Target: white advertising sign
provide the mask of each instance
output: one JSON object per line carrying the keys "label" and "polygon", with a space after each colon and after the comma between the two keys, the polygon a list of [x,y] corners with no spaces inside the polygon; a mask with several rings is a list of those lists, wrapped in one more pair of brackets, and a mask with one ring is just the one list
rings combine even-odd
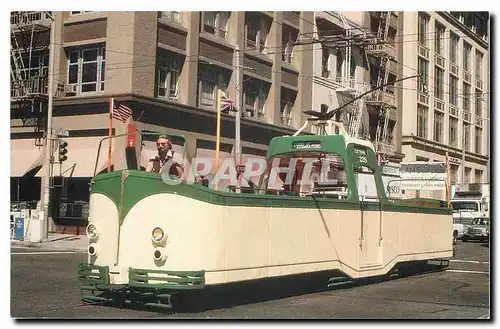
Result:
{"label": "white advertising sign", "polygon": [[410,162],[406,163],[401,163],[401,177],[403,180],[401,183],[401,189],[408,190],[445,190],[446,186],[446,172],[445,163],[441,162]]}

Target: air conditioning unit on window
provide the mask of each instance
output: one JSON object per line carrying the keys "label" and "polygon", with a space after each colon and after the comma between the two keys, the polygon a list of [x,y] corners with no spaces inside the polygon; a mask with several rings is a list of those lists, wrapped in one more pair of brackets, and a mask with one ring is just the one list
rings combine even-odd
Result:
{"label": "air conditioning unit on window", "polygon": [[77,89],[78,85],[76,84],[69,84],[65,86],[65,95],[68,96],[73,96],[77,94]]}

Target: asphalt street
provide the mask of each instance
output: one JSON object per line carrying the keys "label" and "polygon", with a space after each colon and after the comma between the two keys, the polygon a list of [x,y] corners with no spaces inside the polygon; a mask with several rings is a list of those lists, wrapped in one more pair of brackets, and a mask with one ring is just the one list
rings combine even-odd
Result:
{"label": "asphalt street", "polygon": [[85,253],[78,251],[53,251],[30,248],[11,248],[11,314],[12,318],[119,319],[172,318],[248,319],[487,319],[490,312],[489,244],[479,242],[459,242],[456,247],[456,254],[446,271],[414,275],[371,284],[331,290],[325,287],[328,277],[323,274],[300,278],[273,280],[262,283],[239,284],[205,291],[202,295],[187,297],[183,302],[188,306],[177,309],[173,314],[163,314],[141,310],[125,309],[81,304],[76,271],[77,263],[86,259]]}

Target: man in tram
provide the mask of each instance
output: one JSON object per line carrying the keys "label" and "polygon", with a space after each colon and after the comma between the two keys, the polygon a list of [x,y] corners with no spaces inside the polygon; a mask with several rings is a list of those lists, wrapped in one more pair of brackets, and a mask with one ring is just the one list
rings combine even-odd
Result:
{"label": "man in tram", "polygon": [[172,144],[169,137],[165,135],[161,135],[157,140],[157,152],[154,156],[149,159],[148,165],[146,168],[146,172],[152,172],[159,173],[162,169],[165,164],[169,161],[173,162],[170,168],[170,175],[176,175],[182,177],[183,170],[181,165],[174,158],[174,152],[172,149]]}

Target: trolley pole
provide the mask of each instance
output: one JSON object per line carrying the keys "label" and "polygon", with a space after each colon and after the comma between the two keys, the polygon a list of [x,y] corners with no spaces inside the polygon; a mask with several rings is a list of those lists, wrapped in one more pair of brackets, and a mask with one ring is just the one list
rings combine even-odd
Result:
{"label": "trolley pole", "polygon": [[[242,87],[241,83],[242,77],[241,72],[243,69],[241,66],[242,53],[238,45],[236,45],[236,82],[237,84],[236,89],[236,93],[235,106],[237,111],[235,121],[235,146],[236,150],[235,155],[235,161],[237,166],[241,165],[241,143],[240,139],[241,123],[241,117],[243,109],[241,105],[242,103]],[[237,192],[240,193],[240,184],[238,179],[237,186]]]}
{"label": "trolley pole", "polygon": [[48,79],[48,97],[47,120],[46,140],[44,168],[44,187],[41,197],[41,202],[43,209],[42,230],[43,241],[48,239],[49,221],[49,207],[50,191],[51,169],[51,158],[53,153],[52,146],[53,139],[52,134],[52,121],[53,99],[53,79],[54,75],[55,33],[55,13],[52,11],[51,23],[49,56]]}

